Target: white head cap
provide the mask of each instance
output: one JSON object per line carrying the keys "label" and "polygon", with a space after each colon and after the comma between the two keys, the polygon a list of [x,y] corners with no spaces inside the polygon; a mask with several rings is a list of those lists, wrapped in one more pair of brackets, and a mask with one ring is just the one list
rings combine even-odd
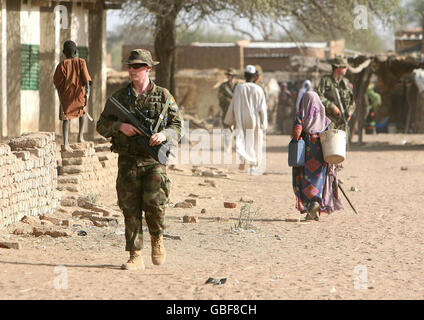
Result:
{"label": "white head cap", "polygon": [[251,65],[247,65],[245,71],[247,73],[251,74],[255,74],[256,72],[256,70],[255,66]]}

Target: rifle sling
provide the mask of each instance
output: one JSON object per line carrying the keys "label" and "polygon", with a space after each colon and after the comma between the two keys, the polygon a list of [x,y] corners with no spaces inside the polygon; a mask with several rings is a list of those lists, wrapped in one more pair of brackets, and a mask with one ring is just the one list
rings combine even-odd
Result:
{"label": "rifle sling", "polygon": [[160,125],[164,118],[165,114],[167,111],[169,107],[169,103],[171,95],[170,94],[166,100],[165,105],[161,113],[154,129],[153,132],[156,133]]}

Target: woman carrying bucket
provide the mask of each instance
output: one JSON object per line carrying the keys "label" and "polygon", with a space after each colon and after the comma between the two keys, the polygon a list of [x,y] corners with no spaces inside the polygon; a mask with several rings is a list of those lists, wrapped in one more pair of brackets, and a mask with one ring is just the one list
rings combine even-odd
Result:
{"label": "woman carrying bucket", "polygon": [[293,127],[292,138],[298,141],[301,137],[305,142],[305,164],[301,167],[293,167],[292,178],[293,187],[296,198],[296,208],[302,213],[307,213],[306,220],[319,220],[320,211],[330,213],[336,210],[344,209],[342,203],[337,193],[337,178],[336,165],[325,163],[321,145],[320,136],[328,127],[331,121],[325,116],[325,109],[319,98],[318,94],[312,91],[306,91],[300,103],[300,104]]}

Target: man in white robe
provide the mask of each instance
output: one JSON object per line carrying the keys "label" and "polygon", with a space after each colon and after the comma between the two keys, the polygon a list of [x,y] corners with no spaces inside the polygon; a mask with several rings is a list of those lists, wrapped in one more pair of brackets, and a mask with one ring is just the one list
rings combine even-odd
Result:
{"label": "man in white robe", "polygon": [[262,174],[264,171],[264,154],[262,149],[264,146],[264,131],[267,127],[267,109],[265,95],[263,89],[258,85],[254,83],[256,75],[256,68],[251,65],[247,65],[245,72],[246,83],[239,84],[235,89],[232,100],[227,112],[224,122],[226,125],[235,125],[235,131],[236,151],[239,157],[240,163],[239,170],[244,170],[246,161],[249,163],[249,173],[254,174]]}

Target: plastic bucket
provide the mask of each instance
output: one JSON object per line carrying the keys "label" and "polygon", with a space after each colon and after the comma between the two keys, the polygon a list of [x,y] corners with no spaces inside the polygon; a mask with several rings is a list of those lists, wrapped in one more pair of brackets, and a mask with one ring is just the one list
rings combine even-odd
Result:
{"label": "plastic bucket", "polygon": [[336,129],[332,129],[323,132],[320,136],[320,140],[322,148],[324,160],[330,164],[336,164],[340,163],[344,161],[346,157],[346,135],[345,131]]}

